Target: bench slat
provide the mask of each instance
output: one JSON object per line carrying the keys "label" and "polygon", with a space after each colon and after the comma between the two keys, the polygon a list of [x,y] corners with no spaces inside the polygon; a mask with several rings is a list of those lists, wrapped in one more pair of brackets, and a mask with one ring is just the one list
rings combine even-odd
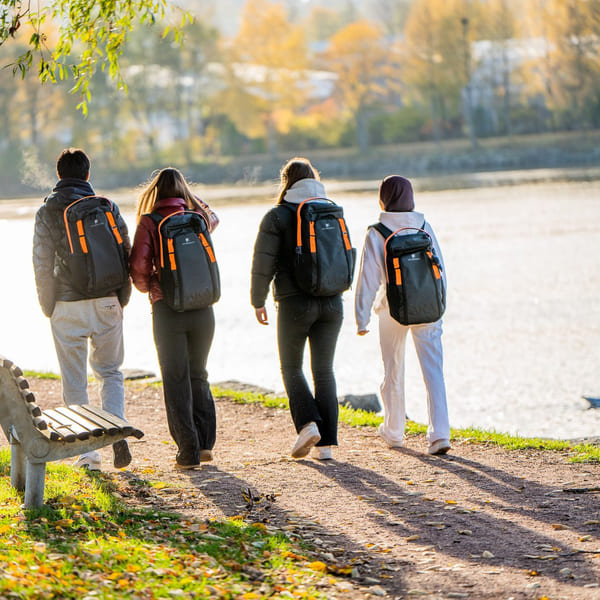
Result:
{"label": "bench slat", "polygon": [[101,417],[106,420],[115,425],[121,429],[125,427],[132,427],[128,422],[120,418],[113,414],[108,412],[101,408],[93,406],[89,404],[80,405],[83,409],[91,413]]}
{"label": "bench slat", "polygon": [[104,428],[86,418],[81,416],[79,413],[72,409],[73,405],[68,406],[70,407],[59,407],[55,409],[58,412],[87,430],[95,437],[99,437],[103,435],[105,431]]}
{"label": "bench slat", "polygon": [[100,416],[92,412],[85,409],[85,405],[69,405],[69,408],[74,412],[78,414],[96,424],[104,429],[109,435],[113,435],[117,434],[120,430],[118,426],[104,419]]}
{"label": "bench slat", "polygon": [[[50,439],[53,441],[64,441],[69,443],[73,443],[77,440],[77,436],[73,432],[67,428],[62,427],[50,421],[47,424],[50,435]],[[55,429],[55,425],[60,429]]]}
{"label": "bench slat", "polygon": [[27,380],[27,379],[22,376],[19,376],[14,378],[15,381],[20,390],[25,390],[29,389],[29,384]]}
{"label": "bench slat", "polygon": [[28,403],[26,406],[28,410],[32,417],[41,417],[42,413],[42,412],[38,405],[33,403]]}
{"label": "bench slat", "polygon": [[20,389],[21,396],[22,396],[24,400],[30,403],[34,403],[35,401],[35,396],[32,391],[28,388],[26,389]]}
{"label": "bench slat", "polygon": [[[43,415],[49,422],[50,427],[55,430],[62,436],[64,431],[66,433],[70,432],[75,435],[75,439],[85,440],[90,437],[90,431],[82,427],[78,423],[74,423],[72,420],[53,409],[50,409],[43,411]],[[69,441],[65,435],[65,440]]]}
{"label": "bench slat", "polygon": [[81,405],[81,408],[90,413],[106,420],[118,427],[120,431],[126,435],[132,435],[138,439],[140,439],[144,434],[126,421],[102,409],[88,405]]}

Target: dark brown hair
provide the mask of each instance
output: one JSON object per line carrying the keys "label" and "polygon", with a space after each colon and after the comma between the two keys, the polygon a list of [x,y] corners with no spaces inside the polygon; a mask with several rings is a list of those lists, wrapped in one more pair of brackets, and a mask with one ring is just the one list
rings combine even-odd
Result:
{"label": "dark brown hair", "polygon": [[87,180],[89,176],[90,166],[90,160],[83,150],[76,148],[69,148],[62,151],[57,161],[56,168],[59,179],[72,178]]}
{"label": "dark brown hair", "polygon": [[285,194],[289,188],[297,182],[303,179],[314,179],[319,180],[319,173],[312,165],[308,159],[300,157],[296,157],[289,160],[282,168],[280,172],[280,189],[277,202],[279,204],[283,201]]}

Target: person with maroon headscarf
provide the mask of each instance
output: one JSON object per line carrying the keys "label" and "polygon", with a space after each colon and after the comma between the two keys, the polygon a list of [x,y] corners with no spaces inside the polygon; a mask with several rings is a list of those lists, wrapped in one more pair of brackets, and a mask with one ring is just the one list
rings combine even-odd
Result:
{"label": "person with maroon headscarf", "polygon": [[[442,332],[442,321],[417,325],[404,326],[390,316],[386,293],[386,273],[384,251],[384,238],[375,228],[369,228],[365,239],[359,272],[356,280],[355,313],[358,336],[367,334],[372,310],[378,315],[380,343],[384,368],[384,379],[380,388],[384,409],[384,421],[378,429],[379,434],[389,447],[402,447],[405,427],[405,349],[407,333],[411,332],[427,391],[429,422],[427,433],[428,454],[444,454],[450,450],[450,431],[443,371]],[[423,213],[415,211],[413,188],[409,179],[392,174],[382,181],[379,192],[380,222],[394,232],[402,227],[424,229],[432,238],[434,250],[442,265],[442,274],[445,284],[445,270],[442,255],[434,232]],[[411,233],[410,229],[397,235]]]}

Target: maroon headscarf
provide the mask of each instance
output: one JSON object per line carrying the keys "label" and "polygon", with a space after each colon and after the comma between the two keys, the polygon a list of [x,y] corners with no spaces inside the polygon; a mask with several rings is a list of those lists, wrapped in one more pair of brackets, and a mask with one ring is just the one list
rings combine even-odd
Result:
{"label": "maroon headscarf", "polygon": [[379,195],[380,203],[383,209],[387,212],[409,212],[414,210],[414,205],[413,190],[411,182],[407,179],[403,177],[395,175],[390,175],[383,180],[380,186]]}

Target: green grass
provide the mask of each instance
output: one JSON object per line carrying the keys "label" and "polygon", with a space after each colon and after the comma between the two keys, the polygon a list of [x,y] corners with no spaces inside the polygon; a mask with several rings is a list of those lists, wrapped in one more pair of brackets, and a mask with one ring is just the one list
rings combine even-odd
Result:
{"label": "green grass", "polygon": [[[570,462],[600,462],[600,448],[590,444],[573,444],[567,441],[521,437],[491,430],[482,430],[473,428],[451,429],[451,438],[469,443],[479,443],[492,444],[514,450],[535,449],[568,453]],[[272,408],[288,408],[289,404],[287,398],[274,396],[253,392],[243,392],[213,388],[213,394],[217,397],[224,397],[239,403],[259,403]],[[339,420],[353,427],[376,427],[383,422],[383,418],[377,414],[360,410],[356,410],[340,405]],[[427,430],[426,425],[407,420],[406,436],[424,435]]]}
{"label": "green grass", "polygon": [[324,594],[316,589],[336,575],[326,574],[327,566],[303,556],[301,548],[280,532],[271,531],[261,523],[247,523],[241,517],[219,521],[210,521],[151,510],[127,507],[114,494],[119,483],[106,474],[92,474],[63,465],[49,464],[47,469],[46,504],[43,508],[23,511],[21,496],[10,486],[8,449],[0,449],[0,598],[31,598],[167,598],[178,597],[244,599],[267,597],[325,598]]}
{"label": "green grass", "polygon": [[60,376],[54,373],[50,372],[28,371],[24,371],[24,376],[27,378],[50,379],[48,380],[60,380]]}

